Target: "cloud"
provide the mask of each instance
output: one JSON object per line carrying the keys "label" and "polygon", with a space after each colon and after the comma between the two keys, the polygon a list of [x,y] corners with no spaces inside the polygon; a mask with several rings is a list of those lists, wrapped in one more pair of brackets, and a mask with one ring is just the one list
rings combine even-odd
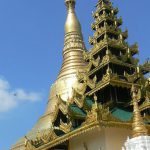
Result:
{"label": "cloud", "polygon": [[0,112],[6,112],[16,107],[21,103],[26,102],[35,102],[41,100],[41,94],[36,92],[26,92],[25,90],[20,88],[16,89],[12,89],[8,81],[2,78],[0,78]]}

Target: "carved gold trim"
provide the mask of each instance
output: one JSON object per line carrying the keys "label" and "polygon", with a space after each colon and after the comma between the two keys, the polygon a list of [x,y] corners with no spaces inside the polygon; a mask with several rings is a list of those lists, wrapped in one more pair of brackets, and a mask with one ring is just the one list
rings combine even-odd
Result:
{"label": "carved gold trim", "polygon": [[[107,74],[103,76],[102,80],[97,83],[95,88],[90,91],[86,93],[86,96],[90,96],[94,94],[95,92],[100,90],[106,86],[110,84],[111,85],[118,86],[119,87],[123,87],[124,88],[125,87],[130,89],[132,87],[132,83],[128,82],[127,82],[124,80],[119,79],[117,75],[116,74],[114,75],[107,75]],[[135,84],[138,86],[141,86],[137,84]]]}
{"label": "carved gold trim", "polygon": [[94,55],[100,51],[105,47],[107,46],[108,48],[108,45],[113,46],[113,47],[121,50],[125,52],[129,49],[128,48],[130,49],[132,55],[136,54],[137,52],[138,54],[138,48],[137,44],[131,45],[130,48],[126,42],[120,42],[119,38],[118,40],[114,39],[106,38],[108,39],[105,39],[101,41],[100,42],[95,44],[93,47],[93,48],[90,49],[90,51],[89,55]]}
{"label": "carved gold trim", "polygon": [[[37,131],[36,139],[32,140],[34,139],[29,140],[29,138],[26,143],[25,149],[26,148],[25,150],[34,150],[38,149],[39,146],[44,145],[57,138],[57,136],[54,131],[52,127],[51,129],[45,130],[38,132]],[[27,139],[27,137],[25,138]]]}
{"label": "carved gold trim", "polygon": [[85,96],[79,93],[79,92],[74,89],[74,101],[80,109],[81,107],[82,109],[84,102]]}
{"label": "carved gold trim", "polygon": [[60,123],[59,129],[61,130],[65,133],[66,133],[70,132],[72,127],[72,123],[70,121],[69,124],[65,123],[61,120]]}

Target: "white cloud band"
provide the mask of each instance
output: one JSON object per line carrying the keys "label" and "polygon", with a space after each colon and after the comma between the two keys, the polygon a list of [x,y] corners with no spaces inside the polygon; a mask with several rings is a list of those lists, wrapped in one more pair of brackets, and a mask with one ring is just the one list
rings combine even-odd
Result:
{"label": "white cloud band", "polygon": [[14,108],[19,104],[26,101],[33,102],[35,102],[41,100],[41,94],[36,92],[27,92],[23,89],[19,88],[20,89],[12,89],[9,83],[9,82],[2,78],[0,78],[0,112],[5,112],[9,111],[9,110]]}

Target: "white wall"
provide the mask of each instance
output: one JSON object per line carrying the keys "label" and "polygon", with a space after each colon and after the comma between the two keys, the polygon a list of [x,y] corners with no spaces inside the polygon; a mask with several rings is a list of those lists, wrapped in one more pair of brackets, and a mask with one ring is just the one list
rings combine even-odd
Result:
{"label": "white wall", "polygon": [[107,143],[106,146],[106,150],[122,150],[122,148],[124,145],[127,139],[127,137],[130,137],[131,133],[131,131],[126,129],[114,128],[107,128],[105,131],[106,138],[105,141],[106,139],[105,143]]}
{"label": "white wall", "polygon": [[121,149],[131,132],[130,130],[114,128],[107,128],[99,129],[99,131],[96,127],[96,129],[89,131],[86,133],[80,135],[70,140],[70,150],[88,150],[84,148],[84,144],[85,142],[89,150],[121,150]]}

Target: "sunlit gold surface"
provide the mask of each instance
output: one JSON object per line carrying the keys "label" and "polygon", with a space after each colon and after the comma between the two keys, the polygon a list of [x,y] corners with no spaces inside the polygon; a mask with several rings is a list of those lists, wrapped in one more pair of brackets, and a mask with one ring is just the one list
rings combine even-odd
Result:
{"label": "sunlit gold surface", "polygon": [[[28,139],[33,139],[37,137],[38,132],[43,131],[43,132],[47,129],[48,129],[52,128],[52,124],[53,120],[57,114],[58,104],[58,95],[65,101],[66,101],[73,96],[72,92],[73,88],[75,88],[81,85],[78,85],[78,81],[76,75],[78,71],[82,73],[86,65],[83,59],[83,51],[85,51],[85,47],[81,31],[81,27],[75,13],[75,0],[66,0],[65,2],[67,9],[68,12],[66,21],[65,26],[65,37],[63,53],[63,63],[58,77],[56,81],[52,86],[50,90],[50,95],[49,97],[47,109],[45,114],[39,120],[33,129],[26,135]],[[25,148],[26,139],[22,138],[20,142],[20,140],[14,145],[12,149],[15,150],[24,150]]]}
{"label": "sunlit gold surface", "polygon": [[[142,135],[147,135],[147,130],[149,128],[149,124],[147,129],[143,123],[143,120],[138,107],[138,100],[140,99],[141,93],[135,88],[132,89],[133,103],[134,107],[133,120],[130,116],[130,120],[122,119],[122,113],[119,117],[113,113],[113,107],[118,109],[121,105],[122,110],[123,105],[115,102],[122,98],[117,98],[116,87],[130,89],[135,80],[136,77],[142,79],[143,75],[140,72],[140,67],[137,67],[137,71],[131,73],[130,75],[124,68],[131,70],[137,66],[137,60],[131,57],[138,52],[137,45],[129,46],[125,41],[128,35],[127,32],[122,32],[119,27],[122,23],[122,19],[117,19],[114,13],[118,11],[109,6],[108,5],[107,1],[99,1],[100,6],[94,18],[97,20],[92,24],[92,28],[95,30],[94,36],[89,39],[89,41],[94,47],[89,51],[91,52],[83,53],[85,49],[82,36],[81,27],[75,13],[75,0],[65,0],[68,13],[65,25],[65,37],[63,53],[63,63],[56,82],[52,85],[46,112],[39,120],[33,129],[15,145],[13,150],[44,150],[49,149],[64,142],[69,140],[74,137],[86,132],[96,127],[100,128],[104,128],[110,127],[131,129],[133,124],[133,138]],[[109,92],[107,86],[110,85],[114,88],[115,95],[111,93],[111,98],[105,98],[105,93]],[[78,120],[83,121],[81,125],[74,126],[74,121]],[[79,109],[79,111],[70,111],[74,106]],[[57,131],[60,131],[66,134],[60,136]],[[146,95],[148,102],[150,95],[146,91]],[[101,104],[101,97],[104,93],[104,98]],[[136,87],[140,87],[139,83],[135,83]],[[83,56],[86,61],[88,65],[84,63]],[[113,52],[114,50],[118,51],[118,54]],[[143,67],[149,68],[147,64]],[[118,71],[121,66],[123,70]],[[113,23],[108,23],[110,19]],[[125,104],[125,108],[130,107]],[[102,90],[106,90],[106,92],[101,92]],[[121,93],[125,96],[124,92]],[[81,111],[83,114],[78,113]],[[113,64],[113,68],[110,64]],[[103,11],[103,13],[98,13]],[[130,113],[130,111],[125,113]],[[86,70],[86,73],[83,71]]]}
{"label": "sunlit gold surface", "polygon": [[134,107],[133,114],[133,126],[132,124],[133,130],[133,137],[144,136],[148,135],[148,129],[147,131],[145,124],[144,126],[144,122],[141,115],[138,104],[138,99],[137,97],[138,93],[138,89],[134,86],[133,85],[132,90],[133,106]]}
{"label": "sunlit gold surface", "polygon": [[65,1],[68,11],[67,19],[65,25],[65,33],[73,32],[74,31],[80,33],[81,33],[81,27],[79,22],[77,18],[74,10],[75,6],[75,0],[67,0]]}
{"label": "sunlit gold surface", "polygon": [[85,46],[83,40],[80,23],[79,22],[76,16],[75,11],[75,0],[67,0],[65,1],[68,13],[65,25],[65,37],[63,53],[63,63],[58,77],[56,81],[52,86],[50,95],[48,105],[46,112],[46,113],[50,113],[54,111],[55,111],[55,106],[57,106],[57,96],[59,95],[65,101],[66,101],[71,98],[72,98],[73,88],[80,86],[77,79],[77,72],[84,72],[85,65],[86,65],[84,60],[83,57],[83,51],[85,51]]}

